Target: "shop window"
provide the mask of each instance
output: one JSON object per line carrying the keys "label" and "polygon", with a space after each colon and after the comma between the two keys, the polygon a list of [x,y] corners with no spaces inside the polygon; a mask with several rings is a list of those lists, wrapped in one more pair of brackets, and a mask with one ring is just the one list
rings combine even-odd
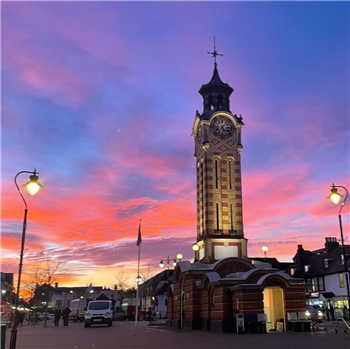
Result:
{"label": "shop window", "polygon": [[339,284],[340,288],[344,288],[344,277],[343,273],[341,274],[339,274]]}
{"label": "shop window", "polygon": [[324,279],[323,277],[319,277],[318,280],[318,289],[319,291],[323,291],[325,290],[324,285]]}
{"label": "shop window", "polygon": [[312,292],[316,292],[318,291],[318,287],[317,278],[313,278],[311,281],[312,283]]}
{"label": "shop window", "polygon": [[312,292],[312,284],[311,279],[307,279],[306,281],[307,285],[307,288],[308,292]]}

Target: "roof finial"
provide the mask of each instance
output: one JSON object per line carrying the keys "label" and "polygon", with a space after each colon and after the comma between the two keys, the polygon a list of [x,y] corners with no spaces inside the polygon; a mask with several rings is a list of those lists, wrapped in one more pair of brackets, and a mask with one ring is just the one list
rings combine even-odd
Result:
{"label": "roof finial", "polygon": [[214,38],[214,50],[213,52],[209,52],[209,50],[207,53],[212,55],[213,58],[214,56],[214,63],[216,66],[216,56],[223,56],[223,54],[219,54],[217,50],[216,51],[215,39],[215,35]]}

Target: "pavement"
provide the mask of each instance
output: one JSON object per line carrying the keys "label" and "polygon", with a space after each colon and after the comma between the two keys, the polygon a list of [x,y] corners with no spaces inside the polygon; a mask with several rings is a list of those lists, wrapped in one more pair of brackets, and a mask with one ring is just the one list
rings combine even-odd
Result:
{"label": "pavement", "polygon": [[[164,325],[164,321],[158,323],[153,321],[151,327],[147,321],[138,322],[136,328],[134,322],[123,321],[114,323],[112,327],[100,326],[85,328],[82,323],[71,323],[66,327],[62,326],[56,327],[50,322],[46,328],[40,323],[35,325],[27,324],[18,328],[17,343],[16,349],[91,349],[196,349],[261,349],[278,349],[282,348],[287,349],[315,348],[320,349],[326,348],[349,349],[350,345],[350,331],[345,331],[345,324],[337,324],[333,322],[326,322],[326,329],[319,327],[318,331],[304,332],[272,332],[265,334],[250,334],[216,333],[208,331],[186,331],[170,328]],[[5,349],[9,347],[11,329],[7,329]]]}

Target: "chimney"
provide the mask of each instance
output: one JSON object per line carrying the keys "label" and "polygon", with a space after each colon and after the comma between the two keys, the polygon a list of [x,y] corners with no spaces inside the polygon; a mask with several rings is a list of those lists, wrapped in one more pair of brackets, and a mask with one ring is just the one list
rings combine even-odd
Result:
{"label": "chimney", "polygon": [[55,283],[55,288],[58,288],[58,282]]}
{"label": "chimney", "polygon": [[297,245],[297,250],[296,254],[293,259],[295,263],[300,264],[304,263],[303,262],[303,258],[304,260],[303,256],[305,249],[304,251],[303,246],[304,245],[301,244]]}
{"label": "chimney", "polygon": [[337,240],[337,238],[333,237],[326,237],[325,240],[325,246],[326,252],[327,254],[331,252],[333,250],[337,248],[339,248],[339,244]]}

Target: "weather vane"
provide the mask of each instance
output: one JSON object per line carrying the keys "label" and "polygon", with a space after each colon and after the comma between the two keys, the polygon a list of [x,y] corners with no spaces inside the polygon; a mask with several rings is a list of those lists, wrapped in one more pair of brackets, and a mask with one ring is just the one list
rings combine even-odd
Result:
{"label": "weather vane", "polygon": [[214,35],[214,50],[213,52],[209,52],[209,50],[207,53],[212,55],[213,58],[214,56],[214,62],[216,65],[216,57],[219,56],[223,56],[223,54],[219,54],[217,50],[216,51],[215,37]]}

